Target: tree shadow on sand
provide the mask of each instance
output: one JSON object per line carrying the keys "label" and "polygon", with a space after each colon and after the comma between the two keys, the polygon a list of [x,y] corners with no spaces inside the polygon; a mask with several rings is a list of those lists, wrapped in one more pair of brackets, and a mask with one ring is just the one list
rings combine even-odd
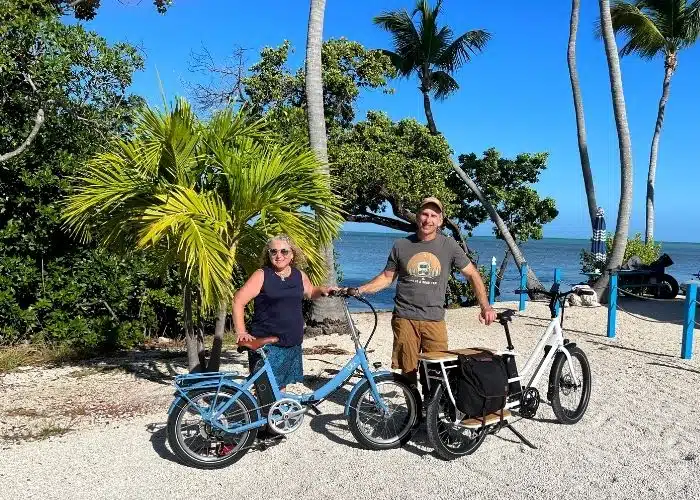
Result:
{"label": "tree shadow on sand", "polygon": [[[141,379],[164,385],[170,385],[176,375],[188,373],[187,352],[153,349],[141,351],[131,351],[116,356],[90,359],[81,361],[77,363],[70,363],[85,369],[90,369],[100,372],[120,371]],[[244,376],[248,374],[248,368],[247,357],[232,351],[224,351],[221,356],[222,371],[235,371]]]}

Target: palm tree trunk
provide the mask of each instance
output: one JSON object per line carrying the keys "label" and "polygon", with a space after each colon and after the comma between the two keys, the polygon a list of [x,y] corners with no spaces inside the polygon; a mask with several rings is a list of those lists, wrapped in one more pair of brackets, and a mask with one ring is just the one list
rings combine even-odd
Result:
{"label": "palm tree trunk", "polygon": [[[475,195],[486,209],[491,219],[497,227],[508,247],[519,270],[526,261],[517,244],[503,221],[493,206],[470,177],[453,161],[453,168],[458,175]],[[527,287],[530,291],[544,290],[544,287],[530,266],[528,266]]]}
{"label": "palm tree trunk", "polygon": [[217,372],[220,368],[220,363],[223,344],[223,338],[225,327],[227,311],[227,305],[226,301],[222,301],[220,305],[215,325],[215,329],[212,347],[207,367],[207,372]]}
{"label": "palm tree trunk", "polygon": [[576,42],[579,20],[580,4],[580,0],[572,0],[572,8],[570,22],[570,33],[569,37],[567,57],[574,104],[576,119],[579,152],[582,171],[592,229],[595,220],[597,208],[595,190],[588,151],[582,95],[581,93],[576,62]]}
{"label": "palm tree trunk", "polygon": [[192,305],[192,291],[188,283],[183,286],[183,317],[189,372],[193,373],[202,371],[199,355],[197,338],[193,322],[192,314],[193,310]]}
{"label": "palm tree trunk", "polygon": [[[486,209],[491,219],[498,228],[510,250],[519,269],[520,269],[525,260],[515,241],[511,235],[507,227],[490,202],[485,197],[473,180],[453,161],[452,166],[457,174],[467,185]],[[439,134],[432,116],[429,97],[424,84],[420,87],[424,97],[424,106],[430,132],[434,135]],[[528,266],[527,288],[534,291],[539,290],[543,290],[544,288],[532,269]]]}
{"label": "palm tree trunk", "polygon": [[[322,62],[322,42],[325,8],[326,0],[310,0],[310,9],[307,36],[305,72],[305,90],[307,103],[308,127],[310,145],[316,156],[321,163],[325,174],[329,176],[327,145],[323,97]],[[340,325],[345,324],[345,318],[340,298],[322,298],[314,302],[312,310],[312,323],[318,323]],[[333,247],[330,245],[322,250],[325,257],[327,278],[326,285],[331,286],[337,285],[335,274]]]}
{"label": "palm tree trunk", "polygon": [[438,133],[432,112],[430,99],[428,91],[427,92],[422,85],[421,90],[423,94],[424,109],[430,133],[436,136]]}
{"label": "palm tree trunk", "polygon": [[506,249],[496,277],[496,296],[500,296],[500,286],[506,271],[508,263],[508,260],[510,256],[510,250]]}
{"label": "palm tree trunk", "polygon": [[660,100],[655,128],[651,146],[648,176],[647,186],[646,209],[646,222],[645,241],[649,242],[654,240],[654,231],[655,215],[654,211],[655,179],[660,136],[664,118],[665,109],[669,96],[671,79],[676,67],[676,58],[675,54],[666,55],[665,68],[662,91],[662,95]]}
{"label": "palm tree trunk", "polygon": [[[613,271],[621,266],[623,259],[628,237],[632,197],[632,184],[633,166],[631,148],[631,140],[627,118],[617,46],[612,24],[609,0],[599,0],[600,14],[600,22],[608,65],[613,106],[618,138],[620,159],[621,183],[620,196],[615,234],[611,251],[609,255],[606,268]],[[596,280],[593,287],[599,297],[603,297],[603,291],[607,288],[609,277],[608,273],[604,273]]]}

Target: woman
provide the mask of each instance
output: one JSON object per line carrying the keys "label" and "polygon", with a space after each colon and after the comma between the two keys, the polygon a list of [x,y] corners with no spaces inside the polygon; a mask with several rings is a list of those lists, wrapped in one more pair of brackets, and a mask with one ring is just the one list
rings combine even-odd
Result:
{"label": "woman", "polygon": [[[257,337],[274,336],[279,337],[279,342],[265,347],[267,356],[278,384],[283,391],[287,385],[303,381],[302,345],[304,326],[302,307],[302,298],[316,299],[327,295],[331,288],[313,286],[306,274],[297,267],[303,264],[304,256],[287,235],[278,235],[268,241],[262,255],[262,268],[255,271],[234,296],[233,307],[234,326],[238,342],[250,341]],[[254,298],[254,311],[250,332],[246,331],[244,320],[244,308]],[[257,353],[249,351],[249,366],[252,375],[256,361],[260,358]]]}

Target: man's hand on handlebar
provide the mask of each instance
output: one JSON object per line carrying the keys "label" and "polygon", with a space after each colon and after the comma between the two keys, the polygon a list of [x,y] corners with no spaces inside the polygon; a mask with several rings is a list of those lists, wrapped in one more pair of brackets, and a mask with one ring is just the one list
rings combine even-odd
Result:
{"label": "man's hand on handlebar", "polygon": [[482,307],[480,312],[479,319],[480,322],[488,326],[496,320],[496,311],[490,306]]}
{"label": "man's hand on handlebar", "polygon": [[359,297],[361,294],[358,288],[350,287],[344,287],[342,288],[334,287],[331,289],[329,289],[329,295],[333,296],[348,297],[346,296]]}

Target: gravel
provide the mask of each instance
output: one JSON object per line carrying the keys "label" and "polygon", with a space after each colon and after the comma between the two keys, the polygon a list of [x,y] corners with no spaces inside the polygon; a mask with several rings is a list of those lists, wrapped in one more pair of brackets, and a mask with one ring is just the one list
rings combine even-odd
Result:
{"label": "gravel", "polygon": [[[0,497],[5,498],[191,498],[195,497],[318,498],[504,498],[700,498],[700,441],[695,411],[700,399],[700,361],[680,360],[681,304],[637,303],[624,300],[621,305],[633,313],[619,312],[617,339],[605,338],[607,308],[568,308],[564,325],[569,337],[587,352],[593,372],[593,389],[588,412],[580,423],[570,426],[554,423],[550,407],[542,404],[534,420],[516,422],[515,427],[539,448],[531,451],[506,429],[488,438],[473,455],[446,463],[431,453],[423,427],[403,449],[376,452],[361,449],[350,434],[340,404],[347,392],[321,405],[322,415],[307,419],[299,430],[280,443],[263,450],[253,450],[227,469],[211,471],[193,470],[178,463],[165,442],[164,422],[172,388],[132,373],[88,373],[83,376],[67,376],[79,368],[33,369],[7,375],[0,381],[0,419],[5,427],[11,417],[36,422],[38,417],[7,416],[18,408],[54,413],[72,397],[87,405],[91,396],[102,403],[136,408],[131,414],[79,420],[70,432],[40,440],[0,443]],[[500,326],[483,327],[477,322],[475,308],[447,311],[451,348],[479,345],[500,348],[505,344]],[[330,376],[348,357],[336,349],[353,350],[349,338],[331,335],[310,339],[303,345],[323,353],[321,346],[330,346],[335,354],[306,354],[305,369],[310,385]],[[513,340],[519,352],[528,353],[547,323],[548,313],[544,304],[528,303],[526,312],[519,314],[512,326]],[[390,314],[382,314],[371,348],[370,361],[389,362],[391,341]],[[355,318],[362,331],[367,331],[371,317],[356,313]],[[233,353],[226,368],[241,367],[242,357]],[[51,398],[42,388],[54,384]]]}

